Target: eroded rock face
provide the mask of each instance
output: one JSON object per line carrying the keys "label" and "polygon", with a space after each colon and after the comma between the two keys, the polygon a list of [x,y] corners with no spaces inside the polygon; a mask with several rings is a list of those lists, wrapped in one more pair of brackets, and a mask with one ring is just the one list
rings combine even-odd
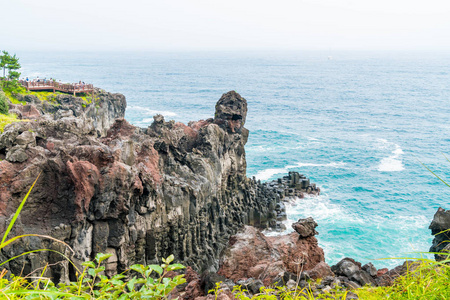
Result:
{"label": "eroded rock face", "polygon": [[67,94],[55,94],[54,98],[50,101],[42,101],[37,97],[33,95],[16,95],[20,100],[28,103],[24,105],[9,104],[11,111],[16,113],[21,119],[33,119],[46,118],[55,120],[63,118],[68,118],[72,117],[90,119],[98,135],[105,136],[107,132],[117,118],[123,118],[125,113],[126,105],[125,97],[121,94],[115,93],[109,93],[101,89],[96,88],[94,98],[86,101],[79,97],[75,97]]}
{"label": "eroded rock face", "polygon": [[224,129],[230,132],[239,132],[245,123],[247,112],[247,103],[245,100],[243,101],[239,94],[234,91],[230,91],[222,96],[219,100],[216,105],[216,109],[214,118],[214,122]]}
{"label": "eroded rock face", "polygon": [[[91,104],[82,103],[82,99],[60,94],[55,105],[28,98],[31,105],[41,114],[33,121],[12,124],[6,127],[0,139],[0,232],[4,232],[7,222],[40,172],[41,176],[33,190],[12,235],[25,232],[53,235],[71,245],[75,252],[73,259],[77,263],[93,258],[97,252],[107,252],[114,255],[108,262],[108,274],[122,271],[136,263],[159,263],[161,258],[174,254],[176,261],[193,267],[196,271],[217,270],[219,255],[232,235],[245,224],[264,228],[277,226],[276,217],[280,196],[275,190],[246,177],[245,145],[249,132],[235,123],[224,123],[230,115],[244,124],[247,110],[245,100],[234,92],[223,94],[214,119],[192,122],[187,125],[174,122],[166,122],[162,116],[155,116],[153,124],[145,129],[132,126],[123,117],[126,104],[123,96],[99,91],[99,100]],[[52,241],[32,238],[7,247],[0,254],[6,258],[37,248],[48,248],[71,255],[62,245]],[[15,273],[20,273],[24,265],[30,272],[47,263],[54,264],[62,259],[58,254],[41,252],[30,257],[23,257],[7,266]],[[58,281],[68,279],[74,271],[64,263],[48,270],[46,275]]]}
{"label": "eroded rock face", "polygon": [[267,285],[272,284],[280,273],[285,272],[299,274],[303,271],[310,270],[317,266],[319,263],[324,262],[324,252],[318,245],[317,239],[312,236],[305,238],[300,238],[296,232],[286,235],[267,237],[254,227],[246,226],[235,235],[231,237],[227,247],[221,255],[220,268],[218,273],[234,281],[242,279],[251,278],[262,280]]}

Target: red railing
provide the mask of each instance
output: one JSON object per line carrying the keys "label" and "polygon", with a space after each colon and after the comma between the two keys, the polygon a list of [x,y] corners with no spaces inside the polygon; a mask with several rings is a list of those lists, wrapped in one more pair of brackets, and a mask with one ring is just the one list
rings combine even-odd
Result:
{"label": "red railing", "polygon": [[33,81],[19,80],[19,83],[28,90],[50,90],[76,94],[77,93],[86,93],[94,91],[94,86],[91,84],[76,83],[74,84],[62,83],[54,81],[46,80]]}

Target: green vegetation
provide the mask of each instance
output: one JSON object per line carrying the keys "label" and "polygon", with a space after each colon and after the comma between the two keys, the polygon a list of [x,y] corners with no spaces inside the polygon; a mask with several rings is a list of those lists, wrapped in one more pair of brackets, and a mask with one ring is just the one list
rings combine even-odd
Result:
{"label": "green vegetation", "polygon": [[417,268],[413,268],[403,276],[397,278],[392,286],[375,288],[365,287],[357,291],[356,292],[361,299],[375,300],[376,299],[392,299],[396,300],[405,299],[421,299],[425,300],[438,299],[450,299],[450,259],[438,262],[432,260],[422,259],[417,263]]}
{"label": "green vegetation", "polygon": [[20,84],[16,81],[2,81],[1,84],[1,88],[6,96],[12,104],[26,104],[26,102],[24,101],[20,101],[17,97],[17,95],[21,94],[25,94],[27,92],[26,89],[19,85]]}
{"label": "green vegetation", "polygon": [[50,279],[43,276],[44,271],[39,278],[26,278],[12,275],[9,279],[4,278],[6,272],[0,273],[0,293],[10,299],[118,299],[122,300],[133,299],[166,299],[170,292],[178,285],[185,283],[184,275],[178,275],[172,278],[166,277],[167,272],[183,269],[184,266],[177,264],[171,264],[174,257],[172,255],[165,259],[161,265],[152,265],[146,266],[138,264],[131,266],[130,270],[123,273],[115,275],[110,278],[104,275],[105,268],[104,263],[112,254],[97,254],[94,261],[88,261],[83,263],[84,268],[81,272],[77,268],[77,282],[61,283],[56,286]]}
{"label": "green vegetation", "polygon": [[49,102],[55,105],[59,105],[56,98],[58,94],[63,94],[59,92],[52,93],[54,92],[42,91],[26,91],[26,90],[22,93],[20,94],[24,95],[26,94],[35,96],[40,100]]}
{"label": "green vegetation", "polygon": [[0,133],[3,133],[4,129],[5,126],[14,122],[20,122],[23,120],[19,120],[15,114],[0,114]]}
{"label": "green vegetation", "polygon": [[93,97],[92,94],[89,94],[82,93],[77,95],[77,97],[81,98],[84,102],[82,105],[84,107],[85,107],[90,104],[94,103],[98,103],[98,102],[100,99],[98,95],[96,94],[95,93]]}
{"label": "green vegetation", "polygon": [[19,122],[22,120],[19,120],[15,114],[8,114],[8,112],[9,108],[8,103],[11,98],[7,96],[7,94],[0,89],[0,133],[3,133],[4,129],[5,126],[14,122]]}
{"label": "green vegetation", "polygon": [[20,73],[15,70],[20,70],[21,66],[19,62],[19,58],[17,58],[15,54],[11,56],[7,51],[3,51],[0,55],[0,66],[3,70],[3,78],[6,78],[6,69],[8,72],[8,78],[13,80],[17,80],[19,78],[20,74]]}
{"label": "green vegetation", "polygon": [[8,103],[8,99],[4,92],[0,90],[0,114],[7,114],[9,109]]}

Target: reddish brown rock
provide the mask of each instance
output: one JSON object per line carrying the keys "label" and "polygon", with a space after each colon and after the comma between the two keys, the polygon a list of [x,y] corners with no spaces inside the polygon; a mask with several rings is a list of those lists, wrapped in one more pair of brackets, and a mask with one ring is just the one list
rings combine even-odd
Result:
{"label": "reddish brown rock", "polygon": [[21,113],[21,117],[24,119],[36,119],[40,117],[41,115],[41,114],[37,108],[33,105],[28,104],[26,105],[17,105],[16,104],[15,109],[18,109]]}
{"label": "reddish brown rock", "polygon": [[241,279],[252,278],[260,279],[266,284],[272,283],[276,276],[283,271],[287,271],[296,274],[300,272],[312,269],[321,262],[324,262],[324,254],[322,249],[318,245],[317,241],[313,236],[305,239],[299,239],[298,233],[293,233],[281,236],[267,237],[255,228],[250,226],[245,226],[240,232],[231,238],[228,246],[223,253],[220,264],[219,274],[234,281]]}
{"label": "reddish brown rock", "polygon": [[323,249],[318,246],[318,242],[316,238],[312,236],[300,239],[298,234],[295,232],[287,235],[268,237],[267,238],[278,251],[281,255],[281,258],[287,271],[297,274],[301,271],[309,270],[315,267],[320,262],[324,262],[324,254]]}
{"label": "reddish brown rock", "polygon": [[89,205],[95,191],[95,187],[99,184],[100,176],[99,171],[96,166],[86,161],[77,161],[73,162],[67,161],[67,169],[75,187],[75,192],[76,196],[75,203],[77,207],[77,220],[81,221],[86,213],[89,209]]}
{"label": "reddish brown rock", "polygon": [[296,222],[292,224],[292,228],[299,234],[300,238],[305,238],[313,236],[318,234],[318,232],[314,229],[319,225],[310,217],[309,217],[305,219],[300,219]]}
{"label": "reddish brown rock", "polygon": [[377,277],[379,277],[383,275],[389,271],[389,269],[387,268],[381,268],[383,269],[378,269],[377,272]]}
{"label": "reddish brown rock", "polygon": [[199,276],[192,268],[188,266],[185,271],[185,278],[187,283],[188,283],[184,290],[184,292],[181,296],[181,299],[190,300],[197,299],[200,297],[204,296],[204,293],[201,287],[200,277]]}
{"label": "reddish brown rock", "polygon": [[271,264],[280,260],[280,254],[273,247],[264,235],[257,229],[251,226],[245,226],[245,228],[230,238],[229,245],[225,250],[222,256],[218,273],[219,274],[234,281],[251,277],[257,274],[261,275],[261,270],[266,268]]}
{"label": "reddish brown rock", "polygon": [[331,268],[328,264],[323,261],[321,262],[320,262],[312,269],[304,272],[312,279],[324,278],[327,276],[334,276],[334,274],[331,269]]}

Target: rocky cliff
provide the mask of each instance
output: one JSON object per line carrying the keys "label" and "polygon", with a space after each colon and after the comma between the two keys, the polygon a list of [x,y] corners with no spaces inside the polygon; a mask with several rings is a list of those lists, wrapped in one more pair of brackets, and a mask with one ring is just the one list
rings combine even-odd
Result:
{"label": "rocky cliff", "polygon": [[[11,109],[27,121],[8,125],[0,138],[0,231],[4,232],[8,222],[36,177],[41,174],[12,234],[34,233],[51,235],[69,244],[75,251],[73,258],[77,264],[92,258],[97,252],[106,252],[114,254],[108,261],[107,274],[124,270],[133,263],[154,263],[171,254],[175,255],[177,261],[193,267],[198,271],[218,269],[218,257],[232,235],[245,224],[261,228],[278,227],[277,214],[283,211],[279,202],[284,193],[295,193],[296,186],[317,192],[315,186],[296,181],[292,189],[282,184],[262,184],[246,177],[245,145],[249,132],[244,127],[247,110],[246,100],[233,91],[223,95],[217,104],[214,118],[184,124],[171,121],[167,123],[161,115],[155,116],[153,124],[147,128],[136,128],[123,119],[126,103],[122,95],[97,90],[96,98],[90,103],[68,95],[58,95],[51,104],[28,95],[23,100],[30,103],[24,106],[11,105]],[[15,273],[27,274],[49,263],[55,265],[45,274],[57,280],[67,280],[74,272],[67,262],[60,263],[61,256],[53,252],[39,252],[11,261],[7,267]],[[34,237],[25,239],[2,250],[0,260],[4,260],[33,249],[50,249],[70,254],[62,245],[53,241]]]}

